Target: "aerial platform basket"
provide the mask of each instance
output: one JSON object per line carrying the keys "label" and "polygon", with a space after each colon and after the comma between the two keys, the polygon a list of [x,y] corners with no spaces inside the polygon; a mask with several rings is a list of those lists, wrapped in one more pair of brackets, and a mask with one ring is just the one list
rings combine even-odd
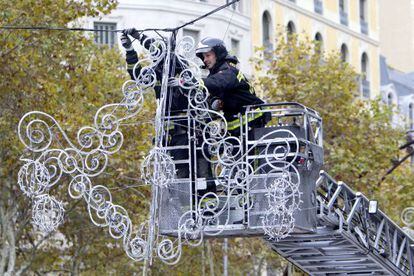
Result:
{"label": "aerial platform basket", "polygon": [[[317,112],[297,103],[277,103],[251,106],[247,106],[245,113],[239,116],[239,137],[227,139],[221,146],[223,152],[231,148],[234,158],[230,161],[220,159],[224,156],[219,152],[219,157],[209,159],[214,171],[213,178],[195,177],[193,172],[188,178],[176,179],[162,189],[160,202],[159,217],[160,233],[177,237],[182,226],[189,220],[193,220],[202,225],[204,235],[225,237],[236,236],[254,236],[268,234],[282,237],[291,232],[313,232],[316,228],[316,183],[323,161],[322,132],[323,134],[322,121]],[[197,160],[206,156],[202,151],[207,147],[197,139],[196,127],[188,127],[193,131],[189,131],[188,160],[175,160],[176,164],[187,163],[192,171],[197,170]],[[266,124],[258,127],[256,118],[266,118]],[[189,126],[196,126],[190,117],[188,121]],[[173,146],[168,150],[174,150]],[[209,153],[211,157],[215,153]]]}

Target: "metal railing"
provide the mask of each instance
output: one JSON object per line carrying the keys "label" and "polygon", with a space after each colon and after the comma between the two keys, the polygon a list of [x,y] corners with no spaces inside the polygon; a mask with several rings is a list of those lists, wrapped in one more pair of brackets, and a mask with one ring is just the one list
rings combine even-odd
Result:
{"label": "metal railing", "polygon": [[341,181],[337,182],[322,170],[316,183],[318,212],[318,222],[317,231],[310,233],[298,233],[279,241],[267,240],[272,249],[311,275],[325,275],[329,274],[342,275],[414,275],[414,241],[397,225],[380,210],[369,210],[370,202],[363,194],[354,191]]}
{"label": "metal railing", "polygon": [[361,244],[366,250],[366,254],[371,254],[373,259],[378,263],[399,275],[413,275],[414,271],[413,259],[414,257],[414,241],[397,225],[380,210],[374,213],[368,213],[369,200],[362,194],[356,191],[356,193],[343,182],[337,182],[325,172],[321,170],[320,177],[317,182],[319,209],[319,215],[321,219],[330,218],[328,221],[338,226],[340,231],[342,231]]}
{"label": "metal railing", "polygon": [[[273,123],[279,126],[286,125],[284,122],[280,121],[280,118],[294,117],[299,120],[295,123],[301,123],[304,130],[305,135],[304,139],[313,143],[321,147],[323,146],[323,133],[322,120],[318,112],[299,103],[293,102],[278,102],[280,103],[263,104],[248,106],[246,108],[245,114],[246,118],[254,117],[258,113],[271,113],[272,120],[267,124],[269,125]],[[249,125],[244,123],[245,133],[249,132],[248,131]]]}

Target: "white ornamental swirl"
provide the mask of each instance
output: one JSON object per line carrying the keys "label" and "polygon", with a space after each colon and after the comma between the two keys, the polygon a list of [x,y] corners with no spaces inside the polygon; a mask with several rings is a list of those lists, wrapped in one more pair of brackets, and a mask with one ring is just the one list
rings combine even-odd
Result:
{"label": "white ornamental swirl", "polygon": [[269,238],[277,241],[286,238],[291,233],[294,227],[295,220],[293,216],[287,213],[283,212],[277,212],[267,211],[262,221],[263,227],[265,233]]}
{"label": "white ornamental swirl", "polygon": [[268,181],[269,179],[275,172],[273,171],[268,174],[266,182],[267,195],[269,207],[269,211],[280,212],[284,212],[288,213],[293,214],[293,212],[299,209],[300,199],[299,182],[293,181],[292,182],[292,178],[300,179],[298,175],[293,176],[294,173],[287,171],[282,171],[281,173],[282,175]]}
{"label": "white ornamental swirl", "polygon": [[[33,223],[46,232],[54,231],[63,221],[64,211],[62,203],[46,193],[58,182],[64,173],[72,178],[67,191],[72,199],[85,199],[91,222],[99,227],[107,227],[109,234],[115,239],[122,239],[125,252],[131,259],[139,261],[152,258],[152,248],[156,248],[158,255],[163,262],[170,264],[176,264],[181,257],[183,245],[197,246],[201,243],[206,227],[217,225],[219,216],[228,211],[225,224],[229,223],[230,201],[232,197],[244,208],[252,208],[249,192],[249,183],[254,172],[250,164],[242,161],[248,153],[243,153],[240,139],[228,135],[227,122],[222,114],[209,109],[208,101],[209,93],[200,78],[201,73],[194,59],[194,41],[190,38],[185,38],[176,45],[175,52],[171,52],[171,43],[167,43],[162,39],[147,39],[143,42],[147,46],[146,57],[138,62],[133,71],[135,80],[126,82],[122,87],[123,101],[103,106],[95,113],[93,125],[83,127],[78,131],[75,142],[71,141],[55,119],[46,113],[36,111],[27,113],[19,123],[19,137],[28,150],[41,155],[31,160],[26,159],[18,177],[19,186],[25,194],[33,198]],[[90,178],[100,175],[107,167],[109,156],[119,151],[123,143],[124,138],[120,128],[123,122],[135,116],[141,109],[144,103],[144,95],[153,89],[157,81],[162,81],[162,95],[159,106],[166,107],[165,90],[175,84],[188,99],[189,116],[197,123],[196,127],[203,138],[202,146],[205,157],[223,171],[225,196],[207,192],[199,201],[198,211],[190,211],[183,214],[178,223],[178,237],[174,239],[158,236],[157,231],[150,231],[146,228],[157,228],[157,220],[151,220],[152,224],[143,223],[139,230],[135,232],[130,218],[124,207],[112,203],[112,195],[109,189],[101,185],[93,186]],[[289,195],[296,193],[295,178],[288,178],[277,184],[270,184],[267,188],[271,207],[264,218],[263,223],[265,233],[271,237],[280,238],[289,234],[294,224],[292,213],[298,204],[288,205],[289,199],[285,200],[286,190]],[[156,139],[156,145],[143,162],[142,175],[146,184],[153,185],[154,199],[159,190],[173,182],[175,175],[174,162],[163,145],[163,139]],[[286,157],[291,154],[288,142],[286,148],[280,147],[272,151],[270,146],[266,147],[266,160],[269,166],[276,170],[284,169],[289,171],[292,162],[287,162]],[[171,57],[181,70],[178,76],[169,78],[165,75],[160,80],[160,63],[165,62],[164,73],[169,73]],[[156,125],[158,135],[165,135],[162,124],[165,110],[158,108]],[[280,142],[280,138],[268,139],[267,143]],[[218,235],[221,231],[210,231],[208,235]],[[285,207],[276,209],[277,204]],[[155,232],[156,240],[151,237]],[[204,199],[209,199],[203,206]]]}
{"label": "white ornamental swirl", "polygon": [[30,160],[23,165],[19,171],[18,176],[18,183],[20,188],[25,195],[31,198],[38,195],[42,194],[47,191],[50,187],[50,176],[49,172],[45,166],[41,162],[35,161]]}
{"label": "white ornamental swirl", "polygon": [[[299,151],[299,142],[297,138],[290,130],[276,130],[265,135],[258,142],[266,141],[264,152],[266,162],[259,169],[267,166],[271,168],[266,177],[265,182],[266,193],[268,208],[265,214],[262,218],[262,224],[264,232],[270,239],[277,240],[285,238],[293,231],[295,224],[294,213],[300,209],[301,198],[300,200],[301,193],[299,189],[300,181],[300,175],[294,163],[296,161]],[[295,146],[296,151],[292,151],[291,143]]]}
{"label": "white ornamental swirl", "polygon": [[152,185],[163,186],[168,186],[175,178],[176,172],[174,163],[170,155],[166,154],[162,149],[158,148],[153,148],[143,161],[141,168],[141,175],[145,182]]}
{"label": "white ornamental swirl", "polygon": [[44,233],[49,233],[56,230],[63,222],[64,216],[64,210],[62,202],[57,200],[53,197],[47,194],[38,195],[34,200],[32,208],[32,223]]}
{"label": "white ornamental swirl", "polygon": [[414,207],[406,207],[401,214],[401,219],[403,223],[404,223],[406,227],[413,227],[414,225]]}
{"label": "white ornamental swirl", "polygon": [[144,96],[156,83],[155,67],[165,58],[165,43],[161,40],[155,40],[147,53],[148,57],[140,65],[145,64],[145,68],[140,70],[136,81],[126,81],[122,88],[123,100],[119,103],[103,105],[95,114],[93,126],[85,126],[79,129],[76,136],[76,140],[72,141],[59,124],[53,117],[46,113],[38,111],[29,112],[22,117],[18,126],[18,134],[21,141],[29,151],[34,152],[34,159],[21,158],[24,163],[18,174],[18,184],[23,193],[33,199],[32,206],[32,223],[43,232],[52,232],[63,222],[64,214],[63,203],[48,194],[51,187],[59,182],[63,174],[72,176],[68,189],[70,197],[76,199],[84,198],[92,222],[99,227],[107,227],[111,236],[116,239],[123,239],[124,249],[129,257],[135,260],[142,260],[148,258],[148,245],[143,232],[132,235],[132,223],[126,211],[123,207],[112,203],[112,195],[106,187],[100,185],[93,186],[90,178],[100,175],[107,167],[109,156],[119,151],[123,143],[123,135],[120,129],[121,122],[125,121],[133,117],[142,109],[144,102]]}

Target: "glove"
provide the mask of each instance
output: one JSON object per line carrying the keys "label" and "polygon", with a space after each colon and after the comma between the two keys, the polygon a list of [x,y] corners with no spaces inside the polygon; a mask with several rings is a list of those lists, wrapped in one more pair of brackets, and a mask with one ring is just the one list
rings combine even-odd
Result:
{"label": "glove", "polygon": [[123,29],[123,34],[128,35],[129,35],[134,38],[136,39],[140,39],[141,34],[134,28]]}
{"label": "glove", "polygon": [[120,38],[120,39],[122,46],[127,50],[125,51],[129,51],[133,50],[132,43],[130,39],[126,34],[122,34]]}
{"label": "glove", "polygon": [[168,85],[173,87],[174,86],[179,86],[179,80],[173,77],[172,77],[168,79]]}

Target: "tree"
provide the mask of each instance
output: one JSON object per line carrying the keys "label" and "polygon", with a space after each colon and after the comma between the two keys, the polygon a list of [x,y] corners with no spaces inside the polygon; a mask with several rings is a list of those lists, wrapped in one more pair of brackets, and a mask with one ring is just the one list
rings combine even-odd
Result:
{"label": "tree", "polygon": [[[308,37],[300,38],[294,34],[287,39],[285,33],[280,33],[275,49],[270,53],[259,48],[258,56],[252,59],[258,75],[255,81],[256,89],[266,97],[269,102],[288,101],[299,102],[318,111],[323,120],[324,130],[325,170],[338,180],[342,180],[355,190],[365,193],[368,197],[379,200],[380,208],[384,210],[393,218],[398,220],[399,215],[405,206],[412,206],[414,202],[414,194],[405,192],[413,188],[411,181],[412,169],[408,166],[402,166],[391,176],[387,177],[383,183],[379,186],[380,179],[392,165],[391,160],[398,156],[399,146],[404,143],[405,131],[392,126],[390,120],[390,110],[379,99],[367,100],[360,97],[358,81],[359,77],[350,65],[341,61],[337,52],[323,53],[318,42],[312,42]],[[405,198],[397,203],[392,197]]]}
{"label": "tree", "polygon": [[[77,274],[81,271],[139,271],[138,267],[132,264],[118,244],[111,241],[106,229],[99,229],[93,226],[88,217],[84,203],[68,199],[67,190],[69,178],[63,178],[52,192],[64,201],[66,211],[65,224],[54,234],[43,236],[30,225],[31,213],[29,201],[21,192],[17,184],[17,174],[22,163],[18,159],[24,152],[16,132],[19,119],[27,112],[34,110],[43,111],[53,115],[72,139],[81,126],[93,124],[93,116],[99,107],[108,103],[120,101],[122,97],[121,87],[124,81],[128,79],[119,50],[95,45],[91,37],[79,32],[20,30],[0,30],[0,127],[0,222],[0,274],[12,275],[16,274],[58,272]],[[134,118],[130,126],[124,126],[126,140],[122,152],[115,155],[105,176],[96,179],[96,184],[103,184],[117,191],[114,201],[125,204],[127,209],[131,209],[133,219],[142,221],[147,203],[148,191],[124,187],[139,185],[139,162],[151,142],[148,121],[141,118],[151,118],[152,109],[147,106],[140,118]],[[84,16],[97,16],[109,13],[116,5],[116,0],[74,1],[70,0],[48,1],[6,1],[0,0],[1,25],[22,26],[40,26],[63,27],[80,19]]]}

